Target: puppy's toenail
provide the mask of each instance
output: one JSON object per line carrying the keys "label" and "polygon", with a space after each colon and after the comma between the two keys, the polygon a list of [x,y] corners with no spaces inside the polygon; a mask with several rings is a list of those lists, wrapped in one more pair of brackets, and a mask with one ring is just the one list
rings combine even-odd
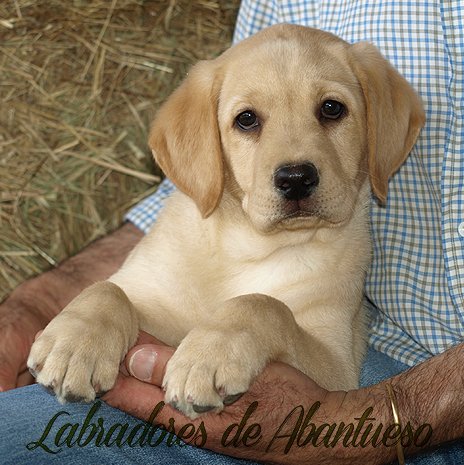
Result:
{"label": "puppy's toenail", "polygon": [[223,401],[224,405],[230,405],[234,403],[242,397],[244,393],[238,393],[238,394],[226,396]]}
{"label": "puppy's toenail", "polygon": [[205,406],[195,405],[195,403],[192,407],[195,412],[200,414],[208,412],[214,409],[216,407],[214,406]]}
{"label": "puppy's toenail", "polygon": [[68,394],[64,397],[67,402],[73,403],[82,402],[86,400],[85,397],[78,395],[76,395],[71,393],[69,394]]}

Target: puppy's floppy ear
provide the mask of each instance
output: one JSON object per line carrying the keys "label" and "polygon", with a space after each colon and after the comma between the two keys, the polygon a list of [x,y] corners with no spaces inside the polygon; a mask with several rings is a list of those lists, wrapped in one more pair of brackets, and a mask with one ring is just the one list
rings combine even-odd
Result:
{"label": "puppy's floppy ear", "polygon": [[373,192],[381,203],[385,203],[388,189],[388,180],[399,168],[411,150],[425,121],[425,116],[421,102],[417,94],[404,78],[396,71],[374,46],[368,43],[362,42],[352,45],[349,49],[351,65],[361,85],[366,104],[368,147],[368,165],[371,184]]}
{"label": "puppy's floppy ear", "polygon": [[220,84],[219,72],[214,61],[202,61],[193,67],[187,77],[177,90],[173,93],[160,109],[151,128],[149,143],[158,165],[179,189],[194,200],[203,217],[209,216],[217,205],[222,195],[224,180],[222,152],[217,116],[217,112]]}

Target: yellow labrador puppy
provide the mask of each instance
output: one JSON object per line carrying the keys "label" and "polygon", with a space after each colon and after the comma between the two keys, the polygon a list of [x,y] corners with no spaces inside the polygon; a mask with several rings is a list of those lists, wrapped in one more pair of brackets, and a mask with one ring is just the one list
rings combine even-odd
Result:
{"label": "yellow labrador puppy", "polygon": [[51,322],[33,346],[28,363],[40,384],[52,387],[60,400],[93,400],[96,392],[112,389],[120,363],[141,329],[178,348],[168,365],[164,380],[166,399],[190,417],[214,409],[218,411],[241,395],[267,363],[276,359],[298,368],[328,390],[356,388],[365,346],[366,331],[362,307],[363,283],[371,252],[368,228],[369,181],[376,198],[386,200],[388,178],[399,168],[413,145],[425,119],[420,100],[412,89],[371,44],[363,43],[351,45],[328,33],[295,25],[277,25],[256,34],[211,61],[199,62],[159,111],[150,135],[150,144],[157,162],[178,187],[153,230],[137,246],[121,269],[106,282],[99,282],[86,289]]}

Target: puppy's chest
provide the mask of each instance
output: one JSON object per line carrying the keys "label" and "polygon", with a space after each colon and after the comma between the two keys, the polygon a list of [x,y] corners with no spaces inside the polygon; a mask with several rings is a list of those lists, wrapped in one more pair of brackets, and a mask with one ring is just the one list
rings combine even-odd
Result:
{"label": "puppy's chest", "polygon": [[227,264],[221,285],[221,296],[224,300],[241,295],[256,293],[268,295],[283,301],[293,310],[297,310],[302,305],[307,305],[310,300],[317,300],[324,287],[324,283],[328,280],[327,265],[314,257],[310,258],[309,253],[301,250],[279,252],[271,257],[255,261],[233,259]]}

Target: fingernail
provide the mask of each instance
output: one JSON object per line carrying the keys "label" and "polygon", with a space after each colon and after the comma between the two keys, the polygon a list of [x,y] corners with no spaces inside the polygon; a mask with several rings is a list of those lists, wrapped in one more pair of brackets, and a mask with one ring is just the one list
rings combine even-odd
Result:
{"label": "fingernail", "polygon": [[129,371],[132,376],[142,381],[147,382],[151,381],[155,363],[158,355],[154,350],[147,348],[141,348],[133,354],[129,362]]}

